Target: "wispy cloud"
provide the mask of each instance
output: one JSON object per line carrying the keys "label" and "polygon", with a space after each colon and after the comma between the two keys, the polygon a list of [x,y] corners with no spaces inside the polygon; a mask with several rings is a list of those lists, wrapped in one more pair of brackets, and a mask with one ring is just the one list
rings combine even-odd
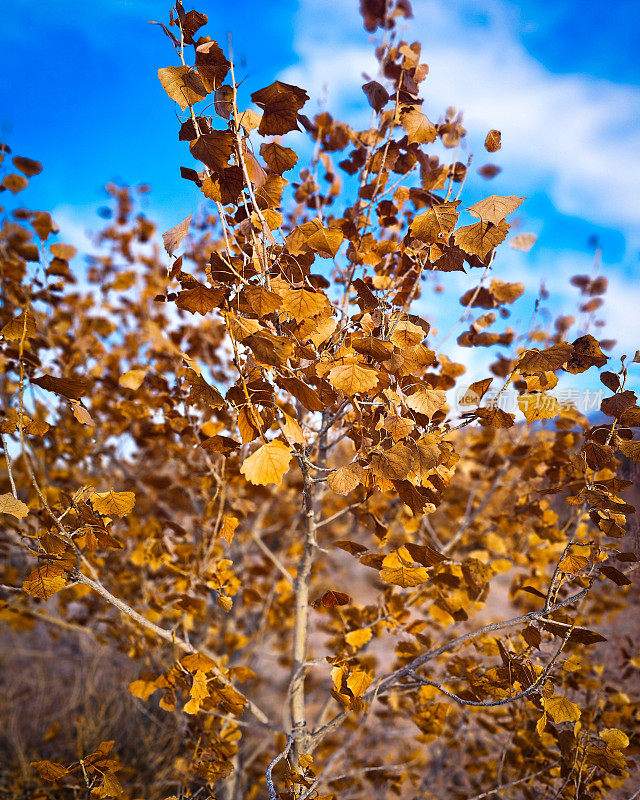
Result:
{"label": "wispy cloud", "polygon": [[[494,127],[502,130],[504,145],[498,160],[508,170],[512,186],[530,194],[547,193],[558,211],[622,230],[631,246],[639,246],[640,204],[637,199],[640,182],[640,88],[596,79],[587,75],[554,75],[528,53],[518,37],[518,23],[505,3],[496,0],[483,4],[485,14],[474,13],[478,3],[437,0],[415,0],[415,18],[407,24],[406,36],[423,41],[423,58],[431,67],[425,86],[425,111],[436,120],[449,104],[463,111],[476,161],[483,158],[482,143],[487,130]],[[354,2],[339,5],[339,16],[328,24],[326,0],[301,0],[293,42],[300,62],[286,71],[285,79],[299,82],[319,97],[328,88],[329,108],[340,114],[349,109],[362,108],[362,72],[375,72],[372,48],[363,43],[363,30]]]}

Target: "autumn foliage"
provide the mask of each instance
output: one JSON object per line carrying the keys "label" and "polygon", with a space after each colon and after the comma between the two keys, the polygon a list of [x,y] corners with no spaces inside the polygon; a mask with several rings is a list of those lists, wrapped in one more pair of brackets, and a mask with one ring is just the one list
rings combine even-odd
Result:
{"label": "autumn foliage", "polygon": [[[629,490],[640,453],[640,406],[627,385],[629,358],[616,367],[593,335],[566,316],[549,325],[535,315],[528,331],[500,327],[525,288],[500,274],[500,244],[528,250],[535,237],[510,231],[510,220],[525,198],[494,195],[465,207],[464,183],[490,178],[498,168],[484,163],[477,174],[457,159],[466,131],[455,109],[432,121],[422,111],[421,87],[429,79],[419,44],[401,41],[396,24],[412,15],[408,1],[361,0],[364,27],[376,36],[380,74],[363,85],[372,125],[360,131],[324,112],[311,116],[308,92],[278,80],[243,97],[231,54],[204,34],[207,17],[178,3],[162,26],[173,62],[157,75],[182,117],[178,135],[186,149],[182,177],[193,184],[194,214],[161,236],[137,207],[136,191],[110,185],[113,213],[86,265],[46,211],[6,208],[0,233],[2,452],[0,621],[4,627],[26,633],[37,622],[69,636],[90,635],[132,659],[139,677],[121,685],[155,719],[170,719],[181,735],[163,785],[141,787],[116,738],[14,768],[8,760],[2,787],[12,797],[239,798],[464,798],[497,796],[599,800],[632,794],[640,715],[637,695],[638,649],[618,629],[628,610],[637,558]],[[465,384],[466,367],[446,356],[447,336],[434,336],[427,318],[452,270],[468,275],[460,320],[450,319],[458,343],[482,361],[489,347],[501,347],[484,379]],[[588,372],[605,393],[597,421],[553,396],[559,378]],[[42,168],[4,147],[2,188],[17,195]],[[585,316],[593,324],[606,279],[577,275]],[[499,402],[507,390],[516,390],[523,421]],[[486,152],[500,151],[500,132],[486,135]]]}

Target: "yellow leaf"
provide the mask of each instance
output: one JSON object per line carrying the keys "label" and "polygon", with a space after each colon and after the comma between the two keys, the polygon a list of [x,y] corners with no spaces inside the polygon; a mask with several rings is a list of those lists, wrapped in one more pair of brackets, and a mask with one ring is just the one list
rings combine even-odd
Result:
{"label": "yellow leaf", "polygon": [[536,729],[539,736],[542,736],[546,727],[547,721],[547,715],[546,710],[538,720],[536,725]]}
{"label": "yellow leaf", "polygon": [[282,310],[299,323],[309,318],[331,310],[330,304],[326,295],[321,292],[314,292],[304,289],[286,288],[281,292],[282,302]]}
{"label": "yellow leaf", "polygon": [[584,568],[588,565],[589,561],[587,557],[571,553],[569,553],[558,565],[559,570],[568,574],[576,575]]}
{"label": "yellow leaf", "polygon": [[360,628],[345,634],[345,639],[348,644],[357,649],[361,648],[365,644],[372,638],[372,631],[370,627],[365,628]]}
{"label": "yellow leaf", "polygon": [[430,418],[446,404],[446,393],[442,390],[425,389],[421,387],[415,392],[407,397],[407,406],[411,409]]}
{"label": "yellow leaf", "polygon": [[496,225],[502,221],[508,215],[517,209],[521,204],[525,198],[517,196],[503,196],[493,195],[470,206],[468,210],[471,214],[483,220],[488,221]]}
{"label": "yellow leaf", "polygon": [[224,610],[225,612],[229,612],[233,606],[233,599],[230,597],[225,595],[219,594],[217,598],[217,602],[218,606]]}
{"label": "yellow leaf", "polygon": [[401,122],[402,126],[407,133],[409,143],[430,143],[436,140],[437,132],[436,127],[431,123],[427,117],[415,108],[401,111]]}
{"label": "yellow leaf", "polygon": [[528,423],[538,420],[552,419],[560,414],[562,407],[556,398],[543,392],[532,394],[523,394],[518,397],[518,406],[525,416]]}
{"label": "yellow leaf", "polygon": [[629,737],[621,730],[614,728],[600,730],[599,736],[606,744],[609,747],[613,750],[618,750],[625,749],[630,743]]}
{"label": "yellow leaf", "polygon": [[131,694],[145,701],[158,689],[157,688],[155,681],[147,681],[139,679],[130,683],[128,687]]}
{"label": "yellow leaf", "polygon": [[504,240],[508,232],[509,226],[502,220],[498,225],[482,220],[477,223],[459,228],[453,234],[455,244],[470,255],[475,255],[482,259],[486,257],[488,253]]}
{"label": "yellow leaf", "polygon": [[202,670],[197,670],[194,676],[190,694],[193,699],[201,701],[209,696],[209,691],[207,685],[207,680],[206,675]]}
{"label": "yellow leaf", "polygon": [[240,471],[250,482],[256,485],[274,484],[279,485],[288,469],[292,454],[288,446],[280,440],[275,440],[263,445],[244,461],[241,466]]}
{"label": "yellow leaf", "polygon": [[118,516],[124,516],[131,512],[135,504],[135,493],[126,491],[122,492],[116,492],[112,490],[107,492],[95,493],[91,496],[91,503],[95,511],[102,515],[109,516],[113,515]]}
{"label": "yellow leaf", "polygon": [[338,228],[322,228],[310,236],[307,240],[307,245],[319,255],[324,258],[333,258],[337,253],[344,238],[342,231]]}
{"label": "yellow leaf", "polygon": [[23,583],[23,588],[25,592],[34,597],[47,600],[60,590],[66,586],[66,580],[65,569],[61,564],[53,563],[47,563],[38,567],[30,573]]}
{"label": "yellow leaf", "polygon": [[342,684],[345,675],[346,675],[348,671],[347,666],[343,665],[338,667],[334,667],[331,672],[331,676],[335,689],[339,692],[341,692]]}
{"label": "yellow leaf", "polygon": [[400,586],[404,588],[421,585],[429,579],[429,572],[425,567],[421,566],[416,567],[410,554],[406,548],[402,547],[383,558],[382,568],[380,572],[380,576],[383,581]]}
{"label": "yellow leaf", "polygon": [[285,421],[283,428],[286,438],[298,444],[305,445],[305,440],[304,435],[301,427],[296,419],[284,413]]}
{"label": "yellow leaf", "polygon": [[357,669],[347,677],[347,686],[351,691],[355,697],[359,697],[364,694],[373,681],[373,677],[367,672],[361,669]]}
{"label": "yellow leaf", "polygon": [[336,366],[329,371],[329,381],[335,388],[340,390],[351,396],[359,392],[366,393],[377,387],[378,379],[376,370],[364,366],[357,362],[353,362]]}
{"label": "yellow leaf", "polygon": [[556,695],[550,698],[543,699],[545,711],[550,715],[555,723],[570,722],[576,721],[580,718],[581,714],[580,708],[574,703],[564,696]]}
{"label": "yellow leaf", "polygon": [[36,769],[43,780],[54,782],[59,780],[68,774],[68,769],[61,764],[47,760],[36,762],[31,762],[31,765]]}
{"label": "yellow leaf", "polygon": [[190,699],[183,708],[184,712],[191,715],[197,714],[200,708],[200,702],[194,699]]}
{"label": "yellow leaf", "polygon": [[361,465],[355,462],[338,469],[328,475],[327,482],[332,491],[344,496],[348,494],[360,484],[364,476],[364,471]]}
{"label": "yellow leaf", "polygon": [[250,109],[244,111],[239,113],[238,118],[238,123],[242,126],[246,133],[250,133],[250,131],[258,127],[263,116]]}
{"label": "yellow leaf", "polygon": [[7,513],[12,515],[19,519],[26,517],[29,513],[29,509],[27,505],[16,498],[11,493],[8,493],[0,495],[0,513]]}
{"label": "yellow leaf", "polygon": [[411,347],[420,343],[425,337],[425,330],[420,326],[413,323],[408,320],[400,320],[395,326],[390,338],[394,345],[401,348]]}
{"label": "yellow leaf", "polygon": [[8,322],[0,331],[0,335],[6,340],[20,341],[24,337],[26,339],[34,337],[36,333],[36,326],[33,312],[30,310],[27,312],[23,312],[19,315]]}
{"label": "yellow leaf", "polygon": [[426,241],[442,241],[441,237],[448,236],[454,228],[458,218],[458,213],[456,209],[458,202],[446,202],[428,209],[426,212],[415,216],[410,226],[410,230],[411,236]]}
{"label": "yellow leaf", "polygon": [[574,651],[564,662],[562,666],[563,670],[571,672],[581,670],[582,662],[578,653]]}
{"label": "yellow leaf", "polygon": [[119,381],[118,380],[120,386],[136,391],[140,387],[146,375],[147,371],[146,369],[132,369],[120,376]]}
{"label": "yellow leaf", "polygon": [[102,787],[104,792],[104,796],[111,797],[117,797],[123,793],[123,789],[115,774],[110,770],[105,770],[103,780]]}
{"label": "yellow leaf", "polygon": [[219,536],[225,539],[230,546],[233,539],[235,531],[239,523],[239,521],[237,517],[230,515],[224,515],[221,527],[219,532]]}

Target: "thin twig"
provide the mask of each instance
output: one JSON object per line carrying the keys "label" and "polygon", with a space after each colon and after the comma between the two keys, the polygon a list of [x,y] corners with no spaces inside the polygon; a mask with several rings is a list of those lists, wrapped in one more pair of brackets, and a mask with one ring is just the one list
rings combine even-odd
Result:
{"label": "thin twig", "polygon": [[272,776],[272,771],[276,764],[288,755],[290,749],[293,743],[293,739],[291,736],[287,736],[285,749],[274,758],[269,764],[265,773],[265,777],[269,794],[270,800],[277,800],[277,795]]}

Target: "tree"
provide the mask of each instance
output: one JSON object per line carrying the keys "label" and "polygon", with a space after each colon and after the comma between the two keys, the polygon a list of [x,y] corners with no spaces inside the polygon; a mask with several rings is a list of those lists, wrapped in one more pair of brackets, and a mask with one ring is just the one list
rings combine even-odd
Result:
{"label": "tree", "polygon": [[[493,278],[519,197],[494,195],[465,209],[461,197],[470,166],[430,154],[437,144],[454,153],[466,132],[454,110],[435,123],[421,111],[420,86],[428,75],[417,44],[398,40],[396,20],[412,15],[408,1],[361,0],[365,28],[385,32],[376,52],[381,75],[362,87],[373,113],[371,128],[359,132],[325,112],[307,118],[305,89],[278,81],[251,94],[251,105],[241,104],[232,57],[201,32],[208,18],[177,3],[165,32],[176,52],[176,64],[158,70],[159,81],[184,114],[179,136],[199,165],[180,169],[210,203],[162,235],[168,262],[129,188],[109,186],[116,210],[80,287],[75,247],[57,241],[52,216],[16,207],[2,226],[2,437],[5,465],[0,503],[4,546],[2,619],[19,630],[35,617],[68,627],[71,606],[82,606],[85,630],[106,638],[140,664],[140,676],[127,689],[142,702],[180,717],[184,749],[172,768],[178,788],[159,789],[157,797],[288,798],[385,796],[454,798],[511,796],[581,798],[613,797],[632,772],[640,708],[625,689],[640,661],[628,645],[600,645],[606,615],[626,608],[636,555],[627,537],[633,506],[621,498],[640,451],[632,430],[640,425],[636,394],[627,388],[627,360],[614,372],[595,337],[564,316],[549,330],[534,320],[529,331],[488,332],[523,292],[523,285]],[[481,311],[457,340],[464,348],[504,346],[486,378],[466,387],[462,414],[453,401],[466,367],[445,357],[415,305],[435,275],[468,269],[472,287],[462,297],[462,324]],[[137,797],[135,778],[118,759],[118,742],[100,742],[76,761],[43,759],[33,764],[50,796]],[[560,376],[590,370],[607,390],[597,424],[551,394]],[[18,193],[42,167],[17,156],[1,186]],[[594,313],[607,281],[578,275],[587,313]],[[283,136],[302,127],[315,146],[307,168]],[[508,386],[515,388],[526,424],[499,405]],[[500,148],[500,133],[488,132],[487,152]],[[530,236],[517,234],[513,246],[530,247]]]}

